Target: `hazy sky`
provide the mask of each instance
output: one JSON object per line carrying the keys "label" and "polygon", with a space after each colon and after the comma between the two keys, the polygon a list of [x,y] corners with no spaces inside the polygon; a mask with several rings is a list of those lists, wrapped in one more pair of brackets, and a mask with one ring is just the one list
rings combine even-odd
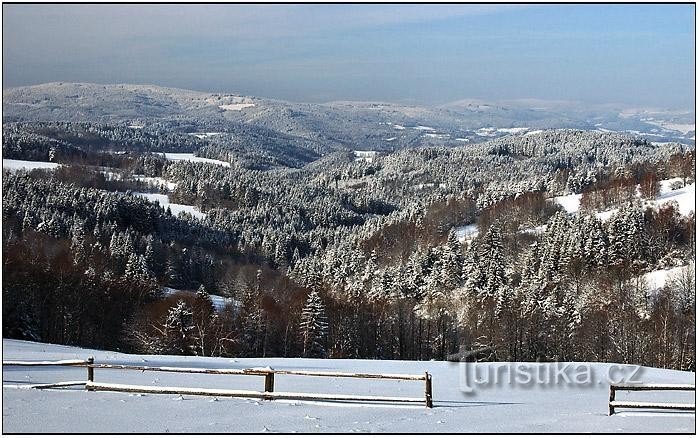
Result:
{"label": "hazy sky", "polygon": [[694,39],[694,5],[120,5],[3,5],[3,87],[58,81],[109,83],[147,83],[206,91],[231,92],[299,101],[372,100],[429,103],[443,103],[468,98],[491,100],[530,98],[583,101],[593,103],[621,103],[636,106],[682,109],[694,107],[695,58]]}

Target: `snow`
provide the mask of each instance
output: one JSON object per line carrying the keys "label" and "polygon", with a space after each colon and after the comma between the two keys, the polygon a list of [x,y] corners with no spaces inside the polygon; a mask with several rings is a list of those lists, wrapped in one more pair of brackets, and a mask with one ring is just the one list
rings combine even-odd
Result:
{"label": "snow", "polygon": [[613,210],[609,210],[601,212],[597,212],[596,211],[595,216],[602,221],[605,222],[611,218],[612,216],[618,212],[618,209],[611,209]]}
{"label": "snow", "polygon": [[681,181],[681,177],[674,179],[661,181],[660,195],[654,200],[645,202],[647,205],[651,205],[655,207],[664,205],[670,202],[675,202],[678,204],[680,214],[686,215],[695,210],[695,204],[696,194],[695,189],[696,183],[692,183],[682,188],[675,190],[670,189],[671,182]]}
{"label": "snow", "polygon": [[412,128],[413,129],[423,131],[428,131],[432,132],[437,130],[433,128],[428,126],[418,125]]}
{"label": "snow", "polygon": [[159,153],[162,155],[169,161],[187,161],[207,163],[220,165],[226,167],[230,167],[230,163],[224,161],[206,158],[196,156],[192,153]]}
{"label": "snow", "polygon": [[442,139],[450,138],[448,134],[427,133],[425,135],[428,137]]}
{"label": "snow", "polygon": [[[278,358],[221,358],[139,355],[3,339],[4,360],[47,360],[84,359],[92,354],[96,363],[203,368],[226,369],[272,368],[276,370],[312,370],[343,372],[433,374],[434,409],[428,409],[419,403],[353,402],[281,400],[267,401],[258,399],[186,395],[133,394],[101,391],[87,392],[80,387],[44,390],[19,388],[18,385],[86,380],[86,369],[73,367],[3,367],[3,432],[8,433],[165,433],[257,433],[261,432],[380,433],[438,433],[442,432],[481,433],[564,433],[568,432],[625,433],[691,433],[695,426],[695,413],[618,409],[614,416],[607,416],[608,394],[608,376],[619,376],[620,370],[630,370],[630,366],[596,363],[564,363],[560,366],[589,366],[596,378],[586,385],[536,383],[528,385],[506,384],[478,387],[470,394],[461,391],[465,365],[438,361],[412,361]],[[264,379],[259,376],[192,374],[95,369],[95,382],[122,385],[262,391]],[[274,390],[287,393],[323,393],[422,398],[424,382],[276,375]],[[638,393],[617,391],[617,400],[688,403],[693,402],[694,392],[656,392]],[[688,384],[694,382],[695,373],[642,367],[639,374],[642,382]],[[492,374],[509,363],[484,363],[468,366],[482,374],[487,370]],[[535,370],[550,370],[552,364],[526,363],[516,365]]]}
{"label": "snow", "polygon": [[569,213],[578,213],[580,206],[580,201],[582,197],[582,194],[569,194],[571,195],[560,196],[553,198],[555,202],[562,206],[565,211]]}
{"label": "snow", "polygon": [[232,103],[234,104],[219,105],[219,109],[220,108],[227,111],[240,111],[246,108],[253,107],[256,105],[253,103]]}
{"label": "snow", "polygon": [[499,132],[513,134],[517,134],[522,133],[528,131],[529,128],[523,127],[518,127],[514,128],[498,128],[497,131]]}
{"label": "snow", "polygon": [[477,224],[470,224],[462,226],[456,228],[455,231],[456,236],[459,242],[464,242],[473,238],[477,237],[478,233],[478,228]]}
{"label": "snow", "polygon": [[643,277],[648,287],[651,291],[655,291],[664,288],[667,283],[668,279],[678,275],[691,268],[687,266],[681,266],[668,269],[652,271],[643,275]]}
{"label": "snow", "polygon": [[[229,298],[217,295],[209,295],[216,311],[221,312],[229,305],[236,307],[240,307],[240,302],[231,298]],[[196,291],[192,291],[176,289],[167,287],[164,287],[163,290],[164,295],[169,296],[181,293],[190,294],[196,294]]]}
{"label": "snow", "polygon": [[[671,202],[677,202],[680,214],[684,215],[688,215],[695,210],[695,187],[696,183],[691,183],[681,189],[671,190],[672,183],[682,181],[682,178],[672,178],[674,179],[663,180],[659,182],[660,186],[659,195],[654,199],[644,201],[644,206],[649,207],[657,208]],[[569,213],[578,213],[580,206],[580,200],[583,194],[572,194],[563,196],[554,197],[553,200],[557,203],[562,206],[565,211]],[[596,213],[596,216],[602,220],[607,220],[619,209],[612,209],[605,211]]]}
{"label": "snow", "polygon": [[128,125],[128,128],[133,129],[142,129],[145,127],[142,125],[137,125],[133,124],[135,125]]}
{"label": "snow", "polygon": [[8,159],[3,159],[3,170],[15,171],[22,170],[45,169],[55,169],[61,165],[57,163],[38,161],[31,161]]}
{"label": "snow", "polygon": [[207,132],[203,133],[191,133],[189,134],[201,139],[206,138],[218,136],[222,134],[221,132]]}
{"label": "snow", "polygon": [[355,161],[360,161],[373,162],[378,153],[377,151],[369,151],[355,150],[353,152],[355,156]]}
{"label": "snow", "polygon": [[143,175],[134,175],[131,177],[135,180],[145,182],[149,184],[164,188],[171,191],[175,189],[178,183],[171,182],[163,178],[159,177],[147,177]]}
{"label": "snow", "polygon": [[497,135],[497,129],[492,127],[483,127],[485,128],[481,128],[476,131],[476,134],[483,137],[493,137]]}
{"label": "snow", "polygon": [[384,140],[389,142],[394,141],[398,138],[396,137],[392,137],[388,138],[384,139]]}
{"label": "snow", "polygon": [[191,214],[194,218],[202,219],[206,217],[206,214],[201,212],[194,206],[174,203],[170,203],[168,195],[155,193],[151,193],[133,192],[133,195],[145,198],[152,202],[157,202],[165,209],[170,208],[172,215],[177,216],[183,212]]}
{"label": "snow", "polygon": [[539,134],[545,131],[542,130],[533,130],[528,132],[524,134],[522,135],[524,136],[529,136]]}
{"label": "snow", "polygon": [[645,119],[645,122],[662,128],[668,130],[678,131],[684,135],[688,134],[690,132],[695,131],[695,124],[677,123],[666,121],[661,120]]}
{"label": "snow", "polygon": [[470,139],[466,138],[456,138],[455,140],[463,142],[470,142]]}
{"label": "snow", "polygon": [[529,234],[539,235],[545,233],[547,229],[547,225],[541,225],[539,226],[521,229],[520,232],[524,233]]}
{"label": "snow", "polygon": [[398,124],[394,124],[393,127],[394,129],[399,130],[404,130],[407,129],[403,126]]}

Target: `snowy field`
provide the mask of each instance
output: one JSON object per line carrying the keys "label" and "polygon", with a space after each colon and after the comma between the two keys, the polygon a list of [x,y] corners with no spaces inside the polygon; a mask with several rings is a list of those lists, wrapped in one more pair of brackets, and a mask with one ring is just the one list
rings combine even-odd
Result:
{"label": "snowy field", "polygon": [[[460,392],[461,365],[455,363],[439,362],[252,358],[238,359],[132,355],[4,339],[3,344],[4,360],[40,360],[83,359],[93,354],[97,363],[229,368],[239,369],[269,366],[276,369],[330,371],[400,373],[418,374],[428,370],[433,376],[434,409],[428,409],[421,405],[320,402],[284,400],[272,401],[220,397],[88,392],[78,388],[49,390],[25,389],[20,385],[85,379],[86,369],[65,367],[3,367],[3,433],[61,432],[152,432],[312,432],[327,433],[350,432],[651,432],[693,432],[696,415],[692,412],[633,411],[621,409],[612,417],[607,416],[608,387],[606,383],[588,386],[542,385],[502,385],[490,388],[477,388],[474,394]],[[275,380],[275,390],[288,391],[422,397],[424,382],[366,380],[279,375]],[[220,376],[110,370],[96,369],[95,382],[125,383],[145,385],[262,390],[264,378],[257,376]],[[695,373],[645,368],[640,372],[643,382],[668,383],[694,383]],[[617,400],[693,401],[693,393],[637,393],[617,392]],[[595,375],[607,375],[610,364],[592,364]],[[478,364],[479,369],[492,369],[499,364]],[[528,364],[540,368],[547,364]]]}
{"label": "snowy field", "polygon": [[57,163],[48,162],[36,161],[31,161],[8,159],[3,159],[3,170],[15,171],[20,170],[47,169],[52,169],[56,168],[61,165]]}
{"label": "snowy field", "polygon": [[679,278],[688,271],[694,272],[694,265],[689,265],[687,266],[680,266],[667,269],[652,271],[643,275],[643,277],[650,291],[656,291],[665,287],[669,280],[675,278]]}
{"label": "snowy field", "polygon": [[[226,307],[230,305],[236,308],[240,307],[240,302],[233,299],[217,295],[210,295],[209,296],[216,311],[219,312],[223,311]],[[196,294],[196,291],[175,289],[168,287],[163,287],[163,291],[165,296],[169,296],[177,294]]]}
{"label": "snowy field", "polygon": [[[696,187],[696,183],[691,183],[684,187],[672,191],[671,184],[682,181],[681,177],[672,179],[659,181],[660,185],[659,195],[654,199],[644,201],[644,206],[650,206],[656,208],[670,202],[677,202],[680,214],[686,215],[695,210]],[[559,196],[552,199],[561,206],[567,213],[577,213],[580,208],[580,201],[583,194],[572,194],[571,195]],[[618,209],[613,209],[608,211],[595,213],[602,220],[608,220]]]}
{"label": "snowy field", "polygon": [[227,111],[240,111],[246,108],[253,107],[256,105],[252,103],[233,103],[235,104],[220,105],[219,108],[220,108]]}
{"label": "snowy field", "polygon": [[196,156],[192,153],[161,153],[159,154],[164,155],[167,160],[172,161],[185,161],[200,162],[220,165],[226,167],[230,167],[230,163],[224,161],[206,158]]}
{"label": "snowy field", "polygon": [[143,175],[133,175],[132,178],[134,180],[141,181],[153,186],[171,191],[175,190],[177,184],[160,177],[147,177]]}
{"label": "snowy field", "polygon": [[157,202],[165,209],[170,208],[171,212],[174,216],[178,216],[181,212],[188,213],[197,218],[202,219],[206,217],[206,214],[201,212],[194,206],[174,203],[170,203],[168,195],[163,194],[151,193],[133,192],[133,196],[139,196],[147,199],[152,202]]}

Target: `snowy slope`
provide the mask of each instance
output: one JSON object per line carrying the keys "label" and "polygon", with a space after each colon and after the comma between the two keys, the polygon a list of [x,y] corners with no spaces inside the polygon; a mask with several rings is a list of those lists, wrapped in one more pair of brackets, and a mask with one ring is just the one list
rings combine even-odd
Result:
{"label": "snowy slope", "polygon": [[[644,206],[659,207],[670,202],[677,202],[680,214],[687,215],[691,212],[695,211],[696,183],[691,183],[684,187],[672,191],[671,186],[673,182],[677,182],[683,180],[680,178],[674,178],[672,179],[660,181],[660,186],[659,195],[654,199],[644,201]],[[573,194],[555,197],[552,200],[562,206],[565,211],[569,213],[577,213],[580,208],[580,201],[583,194]],[[604,221],[608,219],[618,210],[616,209],[596,213],[597,217]]]}
{"label": "snowy slope", "polygon": [[230,163],[224,161],[206,158],[198,157],[191,153],[161,153],[167,160],[172,161],[185,161],[200,162],[220,165],[226,167],[230,167]]}
{"label": "snowy slope", "polygon": [[668,280],[681,274],[688,269],[693,269],[688,266],[681,266],[672,268],[661,270],[652,271],[643,275],[644,280],[645,280],[649,290],[653,291],[664,288],[668,281]]}
{"label": "snowy slope", "polygon": [[[220,312],[224,310],[229,304],[235,307],[233,308],[238,308],[241,303],[233,299],[217,295],[209,295],[213,305],[216,311]],[[163,291],[164,295],[169,296],[182,293],[189,294],[195,294],[197,291],[175,289],[168,287],[163,287]]]}
{"label": "snowy slope", "polygon": [[458,241],[462,243],[468,240],[471,240],[477,237],[479,232],[477,224],[470,224],[462,226],[455,228],[455,233]]}
{"label": "snowy slope", "polygon": [[[86,371],[80,368],[8,367],[3,368],[3,432],[10,432],[284,432],[574,432],[691,432],[695,426],[695,413],[623,411],[612,417],[607,416],[608,386],[606,382],[589,386],[543,385],[502,385],[491,388],[478,388],[475,393],[468,395],[460,391],[460,364],[440,362],[255,358],[240,359],[128,355],[114,352],[85,350],[79,348],[3,339],[4,360],[53,360],[83,358],[93,354],[97,363],[164,365],[239,369],[269,366],[276,369],[300,369],[324,371],[382,372],[418,374],[428,370],[433,376],[434,409],[413,405],[285,401],[267,401],[199,396],[151,395],[85,391],[81,389],[40,390],[16,388],[21,384],[85,379]],[[274,380],[277,391],[290,391],[422,397],[423,382],[364,380],[281,375]],[[147,385],[262,390],[263,378],[256,376],[228,376],[130,372],[97,369],[94,381]],[[641,375],[643,381],[662,383],[694,383],[694,373],[644,368]],[[694,394],[631,394],[619,392],[616,399],[690,401]],[[610,364],[591,364],[596,376],[608,376]],[[493,369],[502,364],[478,364],[479,369]],[[531,367],[542,368],[548,364],[525,364]]]}
{"label": "snowy slope", "polygon": [[37,161],[31,161],[8,159],[3,159],[3,170],[16,171],[22,169],[22,170],[45,169],[52,169],[56,168],[61,165],[57,163]]}
{"label": "snowy slope", "polygon": [[201,212],[194,206],[174,203],[170,203],[168,195],[163,194],[151,193],[133,192],[133,195],[145,198],[152,202],[157,202],[165,209],[170,208],[171,212],[174,216],[178,216],[182,212],[188,213],[197,218],[202,219],[206,217],[206,214]]}

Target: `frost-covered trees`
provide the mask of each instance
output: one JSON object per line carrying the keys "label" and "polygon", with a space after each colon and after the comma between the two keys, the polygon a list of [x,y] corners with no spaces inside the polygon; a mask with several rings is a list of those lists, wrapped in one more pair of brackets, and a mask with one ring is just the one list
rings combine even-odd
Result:
{"label": "frost-covered trees", "polygon": [[300,332],[303,344],[303,353],[304,357],[325,357],[326,353],[326,348],[328,324],[324,305],[317,290],[313,289],[307,298],[306,303],[301,312],[300,328]]}
{"label": "frost-covered trees", "polygon": [[180,301],[168,311],[164,326],[164,337],[163,341],[164,347],[164,352],[168,354],[191,355],[196,352],[196,345],[194,337],[193,313],[190,307],[184,301]]}
{"label": "frost-covered trees", "polygon": [[[60,142],[39,138],[39,130],[67,138],[71,148],[86,144],[77,137],[88,134],[131,153],[114,155],[85,146],[85,163],[105,162],[126,179],[133,173],[161,177],[177,185],[169,194],[171,201],[199,206],[206,219],[175,217],[150,201],[130,195],[127,190],[143,190],[132,181],[122,187],[99,178],[82,166],[59,171],[6,174],[3,183],[3,255],[5,332],[44,340],[140,351],[162,351],[164,335],[150,326],[164,327],[167,310],[181,299],[192,312],[191,351],[203,355],[268,356],[272,355],[418,359],[443,359],[460,348],[489,347],[499,360],[634,360],[652,365],[690,367],[693,335],[685,312],[694,305],[677,287],[649,295],[636,280],[650,270],[685,264],[694,257],[694,215],[681,215],[676,208],[648,209],[628,202],[639,183],[650,194],[657,179],[682,178],[692,182],[692,155],[676,145],[657,146],[628,136],[565,130],[504,138],[465,148],[418,148],[377,156],[372,162],[356,161],[350,152],[330,153],[305,167],[283,168],[284,151],[256,150],[248,154],[226,144],[234,135],[216,141],[181,135],[167,136],[167,126],[138,133],[103,126],[47,124],[19,130],[7,149],[22,154],[21,138],[31,139],[39,155],[54,147],[57,161],[66,163]],[[231,160],[231,168],[204,163],[170,162],[157,155],[134,152],[164,146],[168,137],[174,150],[196,145],[211,158]],[[567,215],[551,198],[569,190],[582,193],[581,212]],[[467,224],[479,232],[458,239],[453,229]],[[594,215],[601,205],[619,212],[604,220]],[[214,298],[231,300],[229,309],[212,308]],[[668,345],[668,357],[659,357],[657,339]],[[672,338],[688,338],[685,351]]]}

